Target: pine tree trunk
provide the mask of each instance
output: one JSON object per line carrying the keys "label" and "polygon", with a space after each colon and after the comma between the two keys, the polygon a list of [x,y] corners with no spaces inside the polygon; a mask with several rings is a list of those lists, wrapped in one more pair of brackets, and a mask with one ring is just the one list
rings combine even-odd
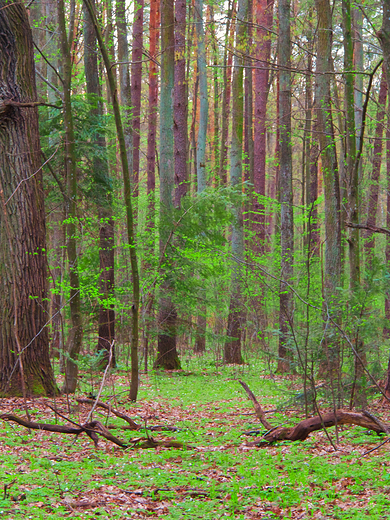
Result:
{"label": "pine tree trunk", "polygon": [[264,251],[265,231],[265,223],[264,206],[256,195],[265,196],[266,164],[266,120],[267,104],[269,88],[269,65],[271,53],[271,33],[269,32],[272,26],[273,12],[273,0],[257,0],[255,6],[257,30],[256,33],[256,52],[257,64],[254,75],[255,79],[254,151],[254,192],[252,212],[252,226],[255,233],[255,242],[258,252]]}
{"label": "pine tree trunk", "polygon": [[[56,391],[53,371],[50,364],[49,353],[47,298],[47,272],[44,197],[42,183],[41,158],[37,108],[33,105],[37,100],[32,36],[25,7],[22,3],[10,3],[0,0],[0,196],[0,234],[1,238],[0,257],[0,288],[1,292],[0,329],[0,396],[43,395],[53,395]],[[17,107],[18,103],[33,104],[25,107]]]}
{"label": "pine tree trunk", "polygon": [[294,240],[293,215],[292,166],[291,104],[291,69],[290,10],[290,0],[279,0],[279,68],[280,87],[279,110],[280,142],[280,180],[281,226],[281,280],[282,278],[280,297],[280,330],[278,371],[284,373],[290,369],[289,338],[293,320],[293,308],[292,293],[286,284],[292,282],[293,272]]}
{"label": "pine tree trunk", "polygon": [[186,4],[185,0],[176,0],[175,5],[175,76],[174,99],[174,142],[175,154],[174,158],[175,164],[175,207],[180,207],[182,197],[186,195],[188,188],[188,131],[187,126],[188,104],[186,73]]}
{"label": "pine tree trunk", "polygon": [[135,10],[133,26],[133,39],[132,54],[131,77],[131,97],[133,113],[132,119],[133,131],[133,178],[134,186],[133,195],[137,198],[139,191],[140,151],[141,126],[140,122],[141,106],[142,80],[142,58],[143,36],[143,24],[144,0],[138,0],[135,3]]}

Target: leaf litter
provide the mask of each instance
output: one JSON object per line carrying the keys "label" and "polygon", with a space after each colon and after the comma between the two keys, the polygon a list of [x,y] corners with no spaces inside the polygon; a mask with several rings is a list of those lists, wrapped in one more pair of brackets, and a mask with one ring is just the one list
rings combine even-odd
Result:
{"label": "leaf litter", "polygon": [[[250,446],[251,438],[242,433],[263,429],[244,393],[238,391],[229,399],[223,398],[204,402],[200,401],[163,396],[146,377],[142,397],[136,404],[127,401],[126,394],[118,393],[114,407],[143,425],[138,432],[121,429],[127,423],[103,410],[95,409],[93,417],[107,426],[116,427],[115,435],[128,441],[136,437],[181,441],[184,448],[122,449],[99,436],[97,449],[84,432],[75,438],[63,434],[34,430],[29,434],[21,425],[0,421],[0,518],[132,518],[201,519],[234,518],[248,520],[286,518],[299,519],[376,518],[382,520],[390,517],[390,445],[386,444],[366,456],[366,452],[383,440],[356,426],[339,427],[340,442],[335,452],[323,431],[314,432],[306,441],[294,443],[283,441],[263,447]],[[86,421],[91,407],[61,395],[55,399],[34,399],[28,402],[31,420],[36,422],[66,424],[49,406],[54,407],[78,425]],[[302,420],[302,411],[286,410],[281,414],[268,414],[268,418],[290,426]],[[23,399],[0,399],[2,414],[16,414],[23,418]],[[389,422],[390,410],[378,402],[369,409],[384,421]],[[276,396],[262,396],[265,413],[278,405]],[[178,431],[150,431],[144,429],[155,425],[176,427]],[[116,388],[124,384],[121,376],[110,376]],[[180,392],[180,384],[176,378],[175,384]],[[334,427],[328,432],[334,437]]]}

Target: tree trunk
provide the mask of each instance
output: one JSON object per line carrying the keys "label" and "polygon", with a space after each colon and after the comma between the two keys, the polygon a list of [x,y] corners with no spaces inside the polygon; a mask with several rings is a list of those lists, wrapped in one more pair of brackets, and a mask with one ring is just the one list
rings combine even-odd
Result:
{"label": "tree trunk", "polygon": [[[173,124],[173,110],[172,95],[174,87],[174,4],[173,0],[161,0],[161,78],[160,101],[160,255],[165,256],[167,244],[173,224],[174,155]],[[163,280],[160,290],[161,294],[159,301],[159,329],[157,358],[155,362],[155,368],[174,369],[180,369],[180,363],[176,348],[176,323],[177,313],[172,299],[173,283],[169,272],[162,272]]]}
{"label": "tree trunk", "polygon": [[233,53],[228,51],[233,47],[235,11],[236,0],[233,0],[232,7],[228,14],[228,18],[226,23],[225,46],[223,69],[223,78],[224,82],[223,87],[222,112],[221,141],[221,147],[219,169],[219,181],[222,186],[226,186],[227,182],[227,165],[228,143],[228,129],[230,108],[231,86],[231,73]]}
{"label": "tree trunk", "polygon": [[280,86],[279,109],[280,144],[280,180],[281,226],[281,280],[282,278],[280,297],[280,329],[278,371],[284,373],[290,369],[289,337],[293,319],[293,306],[292,293],[286,284],[292,282],[293,272],[294,240],[293,215],[292,166],[291,104],[291,69],[290,10],[290,0],[279,0],[279,69]]}
{"label": "tree trunk", "polygon": [[265,187],[266,175],[266,122],[267,104],[269,89],[269,67],[271,52],[271,33],[273,14],[273,0],[257,0],[255,6],[257,30],[256,35],[256,66],[254,74],[255,80],[254,148],[254,193],[252,211],[252,225],[255,236],[255,247],[260,252],[264,252],[265,230],[265,224],[266,220],[264,212],[265,208],[259,197],[266,195]]}
{"label": "tree trunk", "polygon": [[[318,44],[316,70],[316,86],[315,99],[320,147],[322,151],[321,155],[325,200],[325,254],[324,285],[323,290],[325,298],[325,307],[324,314],[326,319],[328,313],[333,316],[335,301],[337,301],[337,288],[340,284],[341,270],[341,237],[340,214],[340,190],[332,114],[330,84],[331,78],[329,74],[332,66],[331,60],[332,38],[332,18],[329,0],[316,0],[316,5],[318,20]],[[334,376],[338,368],[338,346],[336,341],[332,350],[328,350],[328,341],[326,340],[324,346],[323,359],[320,366],[320,373]]]}
{"label": "tree trunk", "polygon": [[133,195],[137,198],[139,190],[140,151],[140,131],[141,127],[140,123],[141,105],[142,77],[142,58],[143,36],[143,22],[144,0],[138,0],[134,3],[135,9],[133,27],[133,41],[132,54],[131,77],[131,97],[132,105],[133,145],[133,180],[134,184]]}
{"label": "tree trunk", "polygon": [[95,30],[99,46],[103,59],[110,88],[112,104],[115,119],[116,131],[118,139],[124,189],[124,196],[126,211],[126,218],[129,252],[131,265],[133,302],[132,309],[132,326],[131,349],[131,381],[129,397],[132,401],[136,401],[137,397],[139,383],[138,358],[139,320],[139,281],[138,262],[136,248],[130,184],[130,172],[125,144],[125,134],[123,128],[118,97],[118,92],[115,77],[112,69],[112,65],[96,15],[94,7],[91,0],[84,0],[92,20]]}
{"label": "tree trunk", "polygon": [[[371,184],[369,190],[368,211],[366,225],[369,226],[375,226],[379,193],[379,182],[382,159],[382,146],[385,116],[386,110],[387,86],[384,69],[382,70],[376,119],[376,126],[373,153],[373,160],[371,178]],[[365,249],[367,262],[369,268],[371,265],[372,257],[374,253],[375,241],[375,234],[367,230],[366,237],[367,239],[364,247]]]}
{"label": "tree trunk", "polygon": [[[106,154],[105,134],[97,132],[94,145],[98,148],[93,157],[93,183],[92,192],[98,208],[99,222],[99,256],[100,278],[99,282],[101,295],[100,300],[111,301],[114,295],[115,274],[114,269],[114,231],[111,195],[111,182]],[[97,45],[94,27],[86,7],[84,5],[84,58],[87,94],[94,95],[95,99],[91,100],[92,105],[90,112],[92,117],[102,118],[103,114],[97,55]],[[104,355],[101,365],[103,369],[107,364],[111,353],[111,364],[115,367],[115,352],[114,348],[115,330],[115,312],[112,303],[106,304],[100,302],[99,309],[98,339],[97,352],[103,351]]]}
{"label": "tree trunk", "polygon": [[176,0],[175,5],[175,75],[174,98],[174,141],[175,153],[174,157],[175,163],[175,207],[180,207],[182,197],[186,195],[188,188],[188,131],[187,127],[188,101],[186,75],[186,40],[185,36],[186,32],[186,4],[185,0]]}
{"label": "tree trunk", "polygon": [[0,234],[2,241],[0,251],[1,308],[0,319],[0,396],[53,395],[56,391],[53,371],[50,364],[49,351],[47,296],[45,218],[37,108],[33,106],[17,107],[17,103],[37,103],[32,35],[24,5],[20,3],[10,3],[0,0],[0,182],[0,203],[2,207],[0,214]]}
{"label": "tree trunk", "polygon": [[[224,352],[224,359],[225,363],[243,364],[243,360],[241,352],[241,337],[244,318],[243,305],[241,299],[242,270],[241,263],[244,257],[244,235],[242,202],[239,197],[234,203],[233,208],[234,218],[232,226],[231,244],[233,260],[232,267],[231,297],[228,316],[227,335]],[[230,159],[230,181],[233,188],[239,190],[242,183],[243,128],[244,103],[243,72],[245,43],[246,33],[246,21],[248,6],[248,0],[239,0],[236,25],[236,52],[234,60],[232,91],[233,96],[232,115],[232,139]]]}
{"label": "tree trunk", "polygon": [[76,209],[77,195],[76,151],[71,98],[72,63],[65,25],[65,15],[64,0],[59,0],[57,5],[58,11],[59,35],[62,59],[63,75],[63,87],[64,119],[66,140],[65,151],[65,162],[67,174],[67,217],[68,221],[67,228],[67,250],[69,266],[70,298],[71,328],[68,334],[67,345],[67,357],[65,371],[65,380],[63,390],[68,393],[74,393],[76,389],[78,372],[77,359],[81,349],[83,333],[81,310],[80,287],[78,269],[77,245],[76,241],[77,229],[76,223],[77,217]]}

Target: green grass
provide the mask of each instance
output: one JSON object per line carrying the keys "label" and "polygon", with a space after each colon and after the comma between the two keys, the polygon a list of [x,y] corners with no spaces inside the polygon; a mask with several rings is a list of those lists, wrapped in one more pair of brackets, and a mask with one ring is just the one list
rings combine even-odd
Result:
{"label": "green grass", "polygon": [[[99,449],[95,450],[91,441],[83,434],[76,440],[71,436],[33,431],[30,435],[24,428],[5,422],[0,423],[0,518],[106,518],[113,519],[136,518],[191,519],[214,520],[220,518],[249,519],[253,518],[272,519],[277,518],[390,519],[390,457],[388,444],[367,457],[362,457],[362,453],[379,443],[381,439],[355,427],[340,431],[340,450],[334,453],[324,432],[317,432],[301,443],[280,442],[276,445],[262,448],[246,448],[245,442],[252,439],[241,436],[244,431],[258,428],[262,430],[240,385],[237,379],[244,378],[265,408],[275,408],[286,400],[286,395],[297,383],[265,379],[256,367],[245,366],[242,370],[226,367],[201,367],[194,363],[186,369],[193,373],[153,374],[143,378],[138,403],[128,403],[124,378],[115,378],[115,391],[119,396],[119,407],[142,424],[146,416],[149,424],[172,424],[180,429],[176,433],[152,433],[155,438],[173,437],[189,447],[182,449],[122,450],[101,439]],[[54,422],[53,413],[40,400],[31,403],[31,414],[36,421]],[[303,417],[303,412],[288,413],[281,410],[268,416],[272,424],[293,424]],[[115,430],[114,434],[124,440],[144,435],[143,431]],[[103,401],[114,391],[110,383],[104,391]],[[57,404],[66,415],[66,401],[63,397]],[[123,424],[120,419],[110,417],[109,424]],[[106,413],[94,416],[104,423]],[[79,421],[78,413],[73,413],[72,420]],[[17,412],[13,412],[23,415],[21,402]],[[7,400],[2,400],[2,408],[7,407]],[[84,420],[88,410],[83,409]],[[328,432],[335,438],[333,429]]]}

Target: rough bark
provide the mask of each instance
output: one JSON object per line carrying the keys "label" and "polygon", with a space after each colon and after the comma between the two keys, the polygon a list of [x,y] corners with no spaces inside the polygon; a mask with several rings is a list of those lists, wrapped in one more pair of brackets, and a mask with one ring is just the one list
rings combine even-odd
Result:
{"label": "rough bark", "polygon": [[[232,270],[231,293],[227,329],[227,337],[225,342],[224,355],[225,363],[243,364],[243,360],[241,352],[241,335],[244,324],[244,313],[241,299],[242,269],[241,265],[244,255],[244,234],[242,201],[238,198],[233,205],[234,220],[232,226],[231,244],[232,254]],[[242,183],[243,128],[244,104],[243,74],[244,56],[246,45],[246,21],[248,6],[248,0],[239,0],[236,25],[236,50],[234,60],[232,91],[233,96],[232,113],[232,140],[230,156],[230,181],[233,188],[239,190]]]}
{"label": "rough bark", "polygon": [[133,178],[134,186],[133,195],[137,198],[139,190],[139,185],[140,155],[141,121],[140,117],[141,111],[142,72],[142,58],[143,36],[143,24],[144,0],[138,0],[135,3],[135,11],[133,25],[133,39],[132,54],[131,77],[131,99],[132,103],[133,147]]}
{"label": "rough bark", "polygon": [[[174,158],[173,121],[173,101],[172,96],[174,85],[174,4],[173,0],[161,0],[161,75],[160,102],[160,255],[165,256],[167,242],[173,225]],[[161,293],[159,301],[159,315],[158,319],[159,329],[157,358],[155,362],[155,368],[174,369],[180,369],[180,363],[176,348],[176,323],[177,313],[172,299],[173,281],[170,276],[169,267],[169,261],[167,257],[165,270],[162,271],[163,281],[160,289]]]}
{"label": "rough bark", "polygon": [[208,102],[206,57],[205,40],[205,36],[203,20],[203,0],[195,0],[195,11],[197,46],[197,70],[199,77],[199,98],[200,102],[198,135],[197,140],[197,163],[196,167],[197,179],[197,190],[200,194],[206,187],[206,146],[208,119]]}
{"label": "rough bark", "polygon": [[263,251],[265,236],[265,226],[266,220],[264,212],[264,204],[260,201],[258,196],[265,196],[266,164],[266,124],[267,104],[269,89],[269,65],[271,53],[271,33],[273,14],[273,0],[257,0],[255,4],[256,22],[257,26],[256,35],[256,66],[254,74],[255,92],[254,121],[254,193],[252,211],[252,226],[255,233],[255,246],[259,252]]}
{"label": "rough bark", "polygon": [[[0,234],[1,238],[0,259],[1,302],[0,321],[0,395],[53,395],[56,390],[54,376],[49,359],[49,343],[47,323],[47,298],[45,218],[37,108],[9,106],[0,116]],[[0,0],[0,104],[9,99],[22,103],[33,103],[37,101],[32,36],[25,7],[22,3],[10,3]]]}
{"label": "rough bark", "polygon": [[186,195],[188,188],[188,130],[187,126],[188,104],[186,73],[186,4],[185,0],[175,0],[175,68],[174,99],[174,135],[175,187],[175,207],[180,207],[182,197]]}
{"label": "rough bark", "polygon": [[280,145],[280,178],[281,228],[281,277],[282,281],[280,291],[280,333],[278,357],[278,371],[283,373],[290,369],[289,336],[293,319],[293,303],[291,291],[287,288],[286,283],[291,283],[293,274],[294,239],[293,214],[292,167],[291,105],[291,68],[290,9],[290,0],[279,0],[279,74],[280,86],[279,109]]}

